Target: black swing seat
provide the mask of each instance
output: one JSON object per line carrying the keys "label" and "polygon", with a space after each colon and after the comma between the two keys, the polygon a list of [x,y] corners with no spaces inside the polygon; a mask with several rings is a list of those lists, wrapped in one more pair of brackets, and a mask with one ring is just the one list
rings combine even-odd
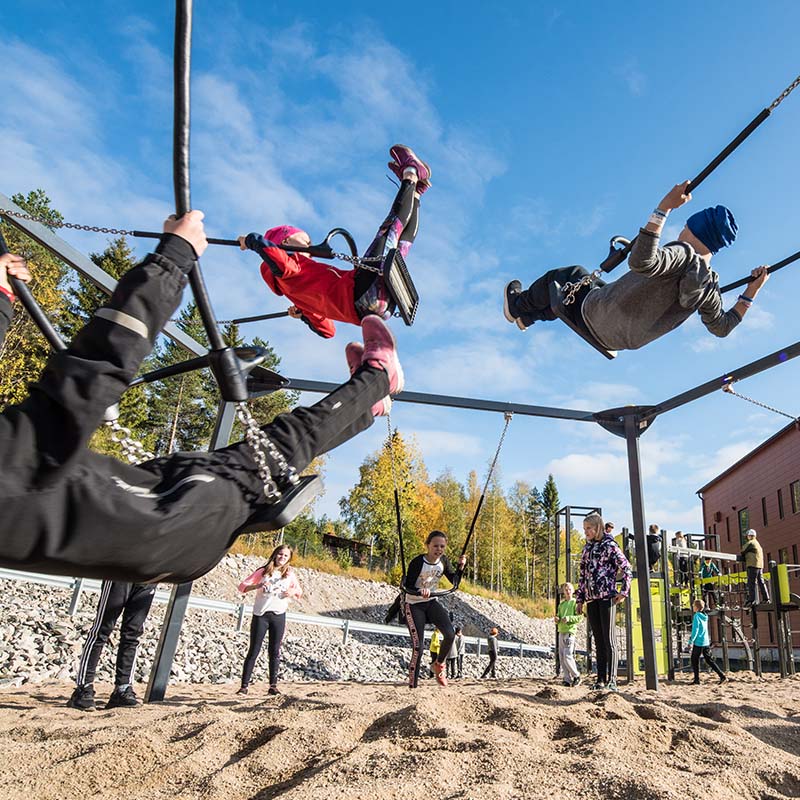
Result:
{"label": "black swing seat", "polygon": [[[608,359],[612,360],[618,355],[616,351],[605,348],[594,336],[588,328],[582,316],[579,303],[575,302],[569,306],[564,305],[562,288],[558,282],[554,281],[550,284],[549,291],[550,306],[552,313],[595,349]],[[603,285],[601,281],[597,285]]]}
{"label": "black swing seat", "polygon": [[297,484],[288,489],[284,490],[280,498],[276,503],[269,505],[264,505],[263,509],[251,516],[245,524],[235,531],[235,536],[251,533],[275,531],[284,527],[294,520],[321,491],[323,487],[321,478],[317,475],[301,476]]}
{"label": "black swing seat", "polygon": [[382,271],[385,286],[399,313],[405,324],[409,327],[413,324],[419,304],[419,296],[401,253],[395,247],[387,252],[382,265]]}

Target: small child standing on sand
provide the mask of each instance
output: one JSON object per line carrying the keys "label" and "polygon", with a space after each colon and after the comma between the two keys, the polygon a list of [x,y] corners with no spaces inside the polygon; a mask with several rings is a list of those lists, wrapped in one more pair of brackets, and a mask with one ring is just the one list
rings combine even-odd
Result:
{"label": "small child standing on sand", "polygon": [[694,611],[691,634],[689,643],[691,647],[691,663],[694,674],[693,685],[700,685],[699,669],[701,655],[706,663],[719,677],[721,684],[728,679],[713,659],[710,648],[710,638],[708,630],[708,617],[705,611],[705,604],[703,600],[697,598],[693,604]]}

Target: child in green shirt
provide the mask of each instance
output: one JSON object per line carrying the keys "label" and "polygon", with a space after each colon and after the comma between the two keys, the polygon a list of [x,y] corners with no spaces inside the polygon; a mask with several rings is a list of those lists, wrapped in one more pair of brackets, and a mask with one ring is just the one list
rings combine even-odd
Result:
{"label": "child in green shirt", "polygon": [[563,599],[558,605],[554,620],[557,624],[559,647],[559,657],[562,679],[565,686],[578,686],[581,681],[579,670],[574,656],[575,648],[575,634],[582,617],[576,613],[576,602],[573,598],[574,586],[568,582],[563,584],[561,588]]}

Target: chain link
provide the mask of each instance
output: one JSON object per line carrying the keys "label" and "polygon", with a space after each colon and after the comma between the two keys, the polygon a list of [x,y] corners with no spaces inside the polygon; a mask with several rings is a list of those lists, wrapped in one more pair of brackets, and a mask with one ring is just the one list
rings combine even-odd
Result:
{"label": "chain link", "polygon": [[749,402],[755,405],[790,419],[794,421],[798,421],[798,417],[792,415],[737,392],[732,388],[732,384],[728,383],[722,387],[722,391]]}
{"label": "chain link", "polygon": [[578,282],[570,282],[566,283],[561,287],[564,294],[563,303],[564,306],[571,305],[575,300],[580,290],[585,287],[590,287],[601,277],[602,273],[601,269],[596,269],[591,273],[583,277]]}
{"label": "chain link", "polygon": [[500,437],[495,454],[487,475],[482,494],[485,495],[492,475],[494,471],[511,421],[513,417],[513,412],[506,411],[504,412],[505,424]]}
{"label": "chain link", "polygon": [[104,425],[110,429],[112,441],[118,444],[127,461],[131,464],[136,465],[155,458],[155,454],[147,450],[142,443],[131,436],[131,429],[121,425],[117,419],[105,421]]}
{"label": "chain link", "polygon": [[[241,402],[236,404],[236,415],[243,425],[245,430],[245,440],[250,447],[257,466],[257,470],[264,486],[264,493],[267,501],[273,503],[278,501],[282,495],[282,491],[277,481],[294,486],[298,484],[300,477],[296,469],[288,464],[284,456],[259,425],[245,402]],[[276,464],[279,471],[277,480],[273,476],[268,463],[269,457]]]}
{"label": "chain link", "polygon": [[[342,260],[367,271],[373,272],[378,274],[382,274],[382,269],[383,257],[364,257],[354,256],[343,253],[334,252],[333,257],[337,259]],[[380,266],[370,266],[376,264]]]}
{"label": "chain link", "polygon": [[793,82],[793,83],[784,90],[780,96],[776,98],[770,106],[768,110],[771,112],[800,84],[800,75]]}
{"label": "chain link", "polygon": [[2,208],[0,208],[0,214],[41,224],[46,227],[51,228],[65,228],[107,234],[129,236],[133,236],[134,232],[129,230],[105,227],[101,226],[94,226],[62,221],[49,220],[25,213]]}

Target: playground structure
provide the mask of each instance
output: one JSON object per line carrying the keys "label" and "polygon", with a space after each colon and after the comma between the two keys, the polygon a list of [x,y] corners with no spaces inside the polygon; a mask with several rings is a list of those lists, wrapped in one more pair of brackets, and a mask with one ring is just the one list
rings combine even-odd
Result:
{"label": "playground structure", "polygon": [[[770,601],[747,605],[747,574],[737,555],[719,550],[718,538],[713,534],[686,534],[688,548],[668,543],[667,531],[661,530],[660,558],[650,566],[648,578],[657,674],[671,680],[688,667],[689,645],[694,600],[705,600],[712,650],[725,671],[744,669],[761,676],[764,671],[778,671],[782,677],[795,675],[800,661],[800,615],[792,627],[793,615],[800,611],[800,565],[771,562],[764,577],[770,588]],[[621,650],[625,655],[620,661],[620,676],[632,681],[646,672],[641,603],[640,573],[631,545],[634,538],[626,527],[615,538],[633,567],[633,580],[629,599],[617,608],[617,629]],[[571,518],[601,510],[598,506],[565,506],[556,514],[556,585],[577,579],[580,553],[573,553],[570,540]],[[699,561],[706,556],[718,564],[720,574],[702,579],[698,574]],[[591,670],[592,634],[587,626],[587,671]],[[561,548],[562,531],[567,546]]]}
{"label": "playground structure", "polygon": [[[655,405],[630,405],[595,411],[538,406],[477,399],[404,392],[395,399],[400,401],[594,423],[626,440],[636,558],[637,563],[647,565],[643,492],[638,439],[650,428],[658,416],[800,355],[800,341],[788,346]],[[241,414],[255,452],[262,455],[263,443],[258,440],[257,427],[245,403],[278,388],[327,393],[336,387],[330,383],[293,379],[253,380],[249,360],[225,345],[212,310],[199,265],[190,274],[191,285],[211,347],[209,351],[170,322],[163,332],[209,365],[219,384],[222,398],[210,450],[225,446],[230,438],[235,413]],[[175,54],[175,120],[173,161],[177,216],[181,216],[191,208],[189,185],[189,104],[191,36],[191,1],[179,0],[176,5]],[[109,294],[116,283],[110,276],[40,223],[25,214],[10,198],[0,194],[4,221],[14,225]],[[147,693],[147,701],[163,699],[191,589],[191,582],[174,587],[168,608]],[[657,648],[654,626],[654,607],[651,586],[638,585],[638,614],[642,661],[648,689],[658,690]],[[800,82],[799,77],[692,181],[695,189],[772,111]],[[290,509],[296,513],[316,491],[312,481],[286,490],[287,497],[297,500]],[[408,325],[413,319],[418,299],[406,284],[410,283],[398,264],[399,290],[407,286]],[[611,261],[625,259],[622,250],[614,251],[602,266],[604,272],[614,268]],[[796,607],[797,592],[790,592],[787,572],[787,611]],[[668,598],[669,576],[665,576],[664,596]],[[24,287],[14,288],[19,296],[24,297]],[[628,617],[633,616],[630,604],[626,604]],[[628,658],[628,670],[632,669],[633,658]],[[648,582],[654,576],[647,566]],[[278,524],[274,511],[270,523]],[[784,619],[790,642],[792,633]],[[35,309],[27,309],[35,319]],[[266,489],[269,476],[264,474]],[[797,569],[789,573],[796,578]]]}

